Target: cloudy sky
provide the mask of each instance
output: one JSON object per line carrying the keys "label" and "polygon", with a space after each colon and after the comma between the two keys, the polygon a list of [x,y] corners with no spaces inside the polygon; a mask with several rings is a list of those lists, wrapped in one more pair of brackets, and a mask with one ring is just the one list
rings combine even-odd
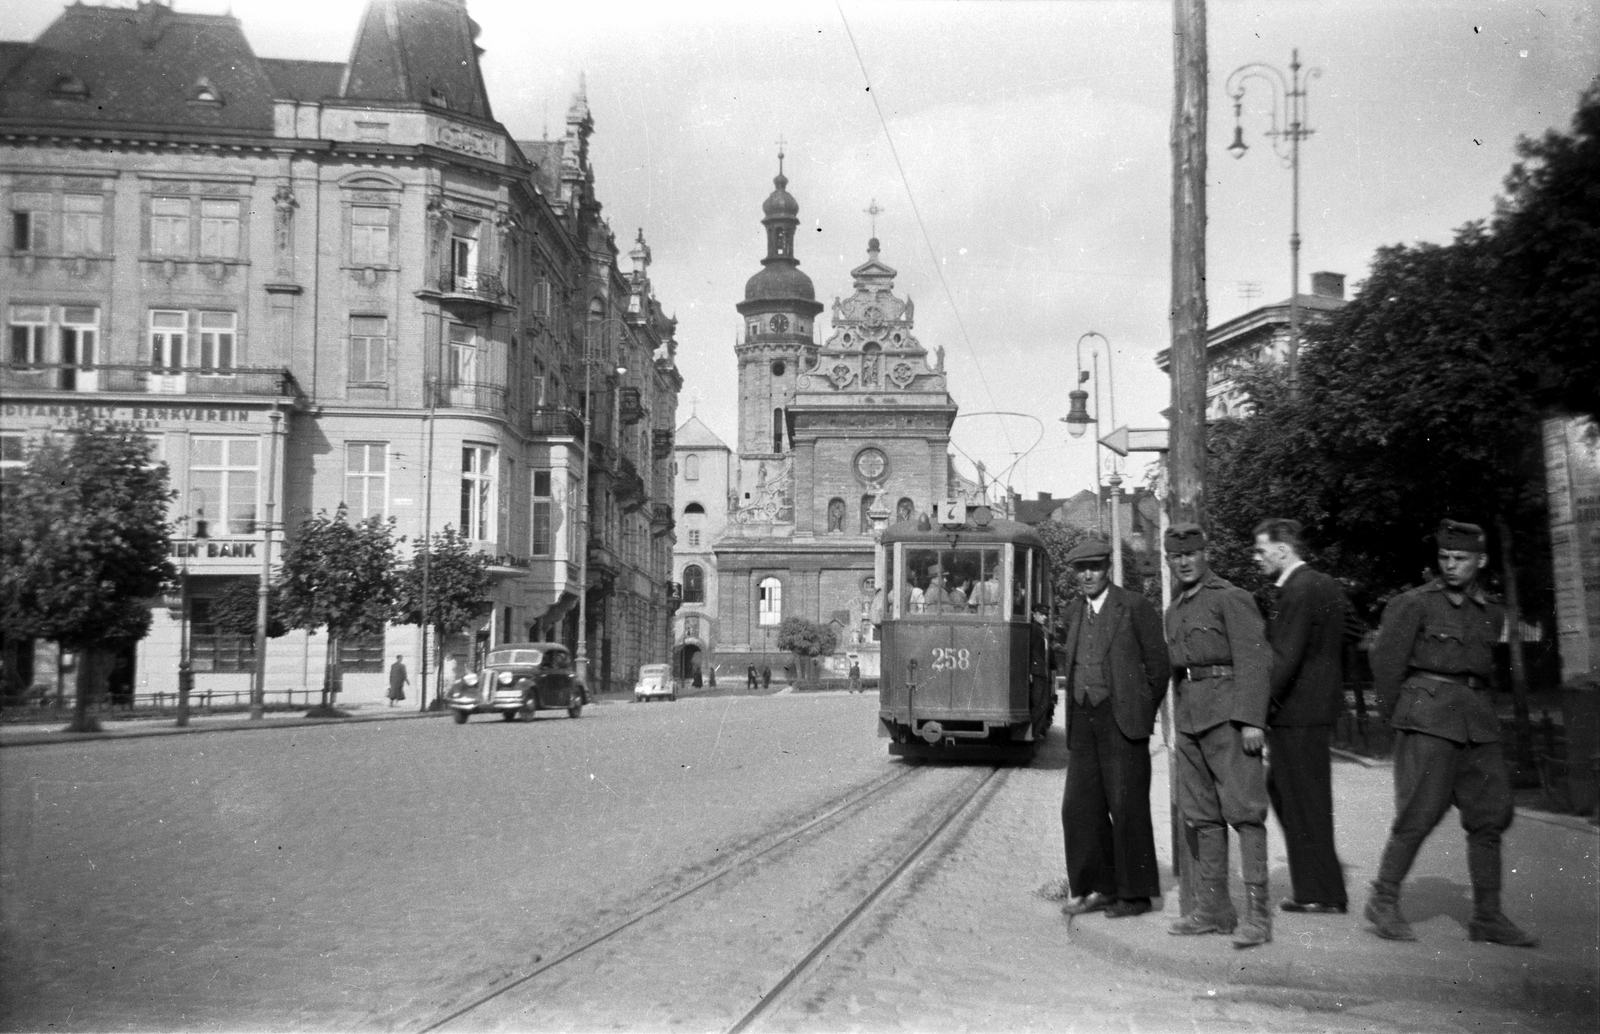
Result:
{"label": "cloudy sky", "polygon": [[[735,304],[764,251],[759,206],[770,190],[780,135],[803,227],[796,251],[824,303],[849,291],[848,270],[864,260],[874,198],[884,259],[899,270],[898,291],[917,300],[918,335],[926,347],[944,346],[958,403],[955,443],[1022,492],[1068,494],[1094,481],[1092,448],[1058,423],[1074,378],[1075,342],[1098,346],[1103,396],[1114,384],[1116,423],[1157,427],[1170,390],[1152,357],[1168,344],[1171,55],[1170,0],[771,3],[471,0],[495,114],[518,138],[558,133],[581,73],[587,79],[600,198],[624,252],[640,227],[653,250],[656,293],[678,318],[684,402],[729,442],[735,441]],[[1294,47],[1309,70],[1309,138],[1302,151],[1302,290],[1312,270],[1334,270],[1360,281],[1377,246],[1409,240],[1445,241],[1460,223],[1489,215],[1519,135],[1567,127],[1578,93],[1598,71],[1600,17],[1586,0],[1210,0],[1211,89],[1208,264],[1212,324],[1289,294],[1290,175],[1265,138],[1273,101],[1260,81],[1248,85],[1244,115],[1249,154],[1237,162],[1226,153],[1234,115],[1223,87],[1230,71],[1250,61],[1287,68]],[[261,56],[345,59],[363,0],[177,0],[179,10],[233,11]],[[30,39],[61,10],[54,0],[0,0],[0,39]],[[1038,419],[982,416],[983,411],[1017,411]],[[1111,403],[1100,400],[1104,430],[1111,429]]]}

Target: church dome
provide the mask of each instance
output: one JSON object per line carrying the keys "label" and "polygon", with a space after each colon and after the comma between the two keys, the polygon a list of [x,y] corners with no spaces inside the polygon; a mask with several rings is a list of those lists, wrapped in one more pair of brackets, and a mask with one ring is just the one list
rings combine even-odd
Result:
{"label": "church dome", "polygon": [[745,301],[798,299],[812,301],[815,297],[814,286],[809,276],[792,265],[776,263],[766,266],[747,281],[745,292]]}
{"label": "church dome", "polygon": [[786,191],[788,180],[781,172],[773,180],[775,188],[763,204],[763,212],[765,217],[783,216],[792,218],[798,216],[799,206],[793,196]]}

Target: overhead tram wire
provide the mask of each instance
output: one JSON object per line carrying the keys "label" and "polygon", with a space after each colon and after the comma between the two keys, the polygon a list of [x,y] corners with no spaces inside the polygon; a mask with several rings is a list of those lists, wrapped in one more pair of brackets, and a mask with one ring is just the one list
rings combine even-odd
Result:
{"label": "overhead tram wire", "polygon": [[[1028,449],[1019,453],[1015,451],[1010,452],[1014,459],[1012,463],[997,473],[992,475],[992,480],[997,483],[1005,483],[1008,490],[1012,487],[1006,477],[1042,443],[1045,435],[1043,421],[1033,414],[1011,411],[995,411],[960,412],[956,419],[984,416],[1014,416],[1033,420],[1038,426],[1038,436]],[[961,455],[976,466],[980,466],[981,462],[952,440],[951,444]]]}
{"label": "overhead tram wire", "polygon": [[[890,150],[923,239],[968,353],[971,357],[983,388],[992,406],[998,406],[952,293],[918,207],[885,117],[876,95],[872,92],[871,83],[862,55],[840,1],[836,0],[836,8],[862,72],[867,91],[882,126]],[[1002,429],[1009,451],[1016,452],[1008,430],[1002,423]]]}

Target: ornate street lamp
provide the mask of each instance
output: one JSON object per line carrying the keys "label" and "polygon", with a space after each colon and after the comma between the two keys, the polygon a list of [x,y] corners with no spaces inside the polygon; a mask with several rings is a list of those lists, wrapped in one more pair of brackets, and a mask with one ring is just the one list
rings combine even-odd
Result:
{"label": "ornate street lamp", "polygon": [[[1081,438],[1091,423],[1096,426],[1095,467],[1097,507],[1104,499],[1100,469],[1097,416],[1087,412],[1088,393],[1080,386],[1091,379],[1091,371],[1084,369],[1081,359],[1081,345],[1086,338],[1098,338],[1106,345],[1108,352],[1108,374],[1110,370],[1110,351],[1109,340],[1102,334],[1092,330],[1081,334],[1076,344],[1077,379],[1075,389],[1069,392],[1069,413],[1060,419],[1067,424],[1069,433],[1073,438]],[[1091,365],[1096,393],[1096,405],[1098,410],[1099,373],[1098,368],[1098,349],[1091,343]],[[1103,514],[1101,514],[1101,530],[1104,531]],[[1112,418],[1114,423],[1114,401],[1112,407]]]}
{"label": "ornate street lamp", "polygon": [[[1287,78],[1276,67],[1258,62],[1247,63],[1234,70],[1228,78],[1225,89],[1234,101],[1235,128],[1233,141],[1227,149],[1236,159],[1242,158],[1248,149],[1243,139],[1240,119],[1246,79],[1255,78],[1265,83],[1270,93],[1272,128],[1265,133],[1282,163],[1290,168],[1292,176],[1291,233],[1289,238],[1291,258],[1290,328],[1287,368],[1291,391],[1295,386],[1300,333],[1298,275],[1300,239],[1299,228],[1299,162],[1300,142],[1315,132],[1305,125],[1307,106],[1306,83],[1322,74],[1319,68],[1308,69],[1302,80],[1297,48],[1291,51],[1290,74]],[[1280,102],[1285,110],[1286,122],[1280,129],[1279,118]]]}

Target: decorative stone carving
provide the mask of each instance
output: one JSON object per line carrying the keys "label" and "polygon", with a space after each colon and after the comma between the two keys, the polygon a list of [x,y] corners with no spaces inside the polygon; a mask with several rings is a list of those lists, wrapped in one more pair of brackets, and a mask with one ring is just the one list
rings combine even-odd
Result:
{"label": "decorative stone carving", "polygon": [[842,361],[834,364],[828,374],[828,378],[838,390],[846,387],[856,378],[856,373],[850,364]]}
{"label": "decorative stone carving", "polygon": [[894,384],[903,389],[908,388],[915,378],[915,369],[908,360],[898,360],[891,366],[889,373],[889,378]]}
{"label": "decorative stone carving", "polygon": [[293,234],[294,214],[298,204],[289,183],[279,184],[274,196],[274,235],[277,273],[289,276],[293,271]]}
{"label": "decorative stone carving", "polygon": [[[777,472],[769,473],[765,462],[759,466],[756,489],[752,492],[750,505],[733,508],[733,520],[740,524],[766,524],[787,523],[793,521],[793,505],[790,491],[792,484],[792,464],[786,459],[781,461]],[[736,496],[730,496],[730,502],[736,502]]]}

